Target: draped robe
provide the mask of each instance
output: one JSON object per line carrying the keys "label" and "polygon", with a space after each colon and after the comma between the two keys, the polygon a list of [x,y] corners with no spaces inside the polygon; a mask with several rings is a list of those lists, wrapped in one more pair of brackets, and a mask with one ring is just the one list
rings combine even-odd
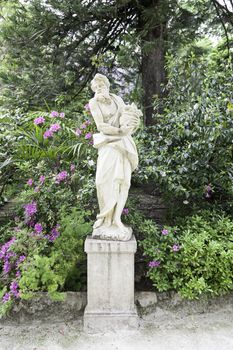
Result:
{"label": "draped robe", "polygon": [[[135,143],[130,135],[106,135],[101,132],[93,135],[94,146],[98,151],[98,155],[96,177],[96,186],[100,212],[97,216],[97,219],[104,218],[110,214],[113,215],[113,212],[118,200],[121,190],[122,185],[128,189],[130,188],[131,174],[136,168],[138,164],[138,155]],[[117,107],[116,113],[107,120],[106,116],[103,115],[103,122],[118,128],[120,127],[119,122],[120,117],[123,111],[124,103],[119,97],[113,94],[109,94],[114,101]]]}

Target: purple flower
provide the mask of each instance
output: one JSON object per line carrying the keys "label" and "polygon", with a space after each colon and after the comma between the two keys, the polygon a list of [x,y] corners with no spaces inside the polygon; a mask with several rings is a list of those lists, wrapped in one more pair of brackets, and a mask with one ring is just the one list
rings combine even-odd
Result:
{"label": "purple flower", "polygon": [[38,186],[37,187],[36,186],[34,190],[37,194],[40,190]]}
{"label": "purple flower", "polygon": [[6,253],[5,258],[6,259],[10,259],[11,257],[15,257],[17,254],[14,252],[10,251]]}
{"label": "purple flower", "polygon": [[59,116],[59,112],[55,111],[53,111],[50,113],[50,117],[58,117]]}
{"label": "purple flower", "polygon": [[16,281],[12,281],[11,286],[10,284],[10,289],[12,293],[15,297],[19,297],[19,292],[18,290],[19,286],[17,282]]}
{"label": "purple flower", "polygon": [[70,166],[70,171],[73,172],[75,171],[75,166],[76,165],[72,164]]}
{"label": "purple flower", "polygon": [[85,139],[90,139],[92,137],[92,133],[90,132],[85,135]]}
{"label": "purple flower", "polygon": [[94,143],[92,139],[89,143],[91,145],[95,144]]}
{"label": "purple flower", "polygon": [[43,184],[45,180],[45,176],[41,175],[39,179],[39,181],[42,185]]}
{"label": "purple flower", "polygon": [[61,112],[59,116],[59,117],[63,119],[65,117],[65,113],[63,112]]}
{"label": "purple flower", "polygon": [[84,123],[80,125],[81,130],[82,129],[86,129],[87,125]]}
{"label": "purple flower", "polygon": [[154,261],[150,261],[148,264],[149,267],[151,268],[160,266],[161,262],[160,264],[160,261],[156,260]]}
{"label": "purple flower", "polygon": [[168,235],[168,233],[169,233],[167,229],[163,229],[162,232],[163,235]]}
{"label": "purple flower", "polygon": [[37,211],[37,203],[35,202],[34,202],[24,205],[25,211],[25,215],[26,217],[30,217],[36,213]]}
{"label": "purple flower", "polygon": [[46,130],[43,135],[44,139],[48,138],[53,137],[53,132],[50,130]]}
{"label": "purple flower", "polygon": [[52,241],[54,241],[60,234],[57,229],[58,227],[57,226],[53,228],[51,232],[51,235],[49,240]]}
{"label": "purple flower", "polygon": [[35,118],[34,120],[34,124],[37,125],[43,124],[45,122],[45,118],[41,116],[42,117]]}
{"label": "purple flower", "polygon": [[3,303],[5,303],[11,299],[10,297],[10,293],[5,293],[5,294],[2,299],[3,301]]}
{"label": "purple flower", "polygon": [[26,258],[26,256],[25,255],[21,255],[18,259],[15,264],[17,268]]}
{"label": "purple flower", "polygon": [[49,131],[53,132],[51,133],[56,132],[61,129],[61,126],[57,123],[53,124],[50,126],[50,127]]}
{"label": "purple flower", "polygon": [[58,223],[56,226],[52,228],[51,233],[50,235],[46,235],[45,237],[51,242],[53,242],[60,234],[58,230],[60,226]]}
{"label": "purple flower", "polygon": [[174,244],[172,248],[173,251],[176,252],[180,250],[180,246],[178,244]]}
{"label": "purple flower", "polygon": [[76,136],[80,136],[82,133],[82,132],[78,127],[75,132]]}
{"label": "purple flower", "polygon": [[59,173],[56,177],[56,183],[60,183],[61,181],[65,181],[68,176],[68,175],[67,171],[63,171]]}
{"label": "purple flower", "polygon": [[213,193],[213,190],[210,184],[206,186],[205,189],[205,198],[211,198]]}
{"label": "purple flower", "polygon": [[86,125],[90,125],[91,124],[90,120],[87,119],[85,122]]}
{"label": "purple flower", "polygon": [[29,186],[32,186],[33,184],[33,179],[30,178],[27,182],[28,187]]}
{"label": "purple flower", "polygon": [[17,274],[14,276],[19,277],[21,276],[21,274],[20,270],[17,270],[16,273]]}
{"label": "purple flower", "polygon": [[24,222],[24,224],[30,227],[34,227],[35,223],[35,220],[32,218],[28,218],[30,219],[26,219]]}
{"label": "purple flower", "polygon": [[122,214],[127,215],[129,214],[129,209],[128,208],[124,208],[122,212]]}
{"label": "purple flower", "polygon": [[12,244],[15,242],[16,238],[17,237],[12,237],[10,240],[3,245],[2,246],[0,252],[0,259],[4,258]]}
{"label": "purple flower", "polygon": [[88,102],[84,107],[86,111],[90,111],[90,106]]}
{"label": "purple flower", "polygon": [[11,269],[11,265],[8,259],[5,259],[4,263],[3,268],[4,273],[7,274],[9,273]]}
{"label": "purple flower", "polygon": [[36,223],[34,227],[34,229],[38,235],[39,234],[43,231],[43,228],[41,224],[40,223]]}

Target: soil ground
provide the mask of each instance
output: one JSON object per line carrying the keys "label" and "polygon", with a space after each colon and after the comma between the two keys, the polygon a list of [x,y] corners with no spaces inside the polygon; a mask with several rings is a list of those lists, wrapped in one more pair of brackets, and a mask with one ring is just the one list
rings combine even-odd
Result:
{"label": "soil ground", "polygon": [[233,319],[232,306],[228,304],[217,308],[217,310],[202,313],[182,314],[182,311],[176,312],[167,311],[157,308],[140,319],[140,328],[136,331],[120,331],[115,333],[91,334],[85,334],[82,330],[82,319],[81,317],[75,321],[51,323],[35,323],[16,325],[0,325],[0,350],[145,350],[233,350]]}

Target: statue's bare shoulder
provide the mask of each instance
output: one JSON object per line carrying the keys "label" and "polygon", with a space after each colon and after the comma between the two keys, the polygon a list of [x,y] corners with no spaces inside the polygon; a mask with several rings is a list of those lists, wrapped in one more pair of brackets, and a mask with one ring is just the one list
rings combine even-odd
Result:
{"label": "statue's bare shoulder", "polygon": [[103,123],[103,117],[100,109],[99,108],[97,100],[94,98],[92,98],[89,102],[90,110],[93,117],[97,126],[98,129],[99,124],[102,123]]}

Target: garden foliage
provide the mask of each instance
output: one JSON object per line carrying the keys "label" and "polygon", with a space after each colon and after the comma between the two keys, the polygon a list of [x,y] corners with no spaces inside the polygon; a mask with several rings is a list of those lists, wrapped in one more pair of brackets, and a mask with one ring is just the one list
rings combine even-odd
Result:
{"label": "garden foliage", "polygon": [[[147,181],[154,184],[155,188],[160,189],[164,195],[170,198],[174,198],[192,206],[197,206],[204,202],[216,202],[228,209],[232,208],[231,200],[233,193],[233,111],[232,88],[232,60],[225,60],[217,54],[195,56],[192,52],[182,58],[171,56],[167,59],[168,80],[167,87],[170,95],[162,102],[155,99],[155,126],[143,130],[139,137],[138,145],[140,152],[140,167],[136,176],[137,182]],[[164,113],[159,113],[161,103],[163,103]]]}
{"label": "garden foliage", "polygon": [[141,242],[148,262],[148,275],[152,281],[155,288],[160,291],[166,291],[173,290],[178,291],[182,297],[190,299],[198,299],[202,294],[215,296],[225,294],[233,289],[233,269],[232,265],[233,253],[233,219],[221,213],[204,210],[192,216],[184,218],[174,227],[165,226],[162,230],[149,221],[145,223],[145,228],[146,238]]}

